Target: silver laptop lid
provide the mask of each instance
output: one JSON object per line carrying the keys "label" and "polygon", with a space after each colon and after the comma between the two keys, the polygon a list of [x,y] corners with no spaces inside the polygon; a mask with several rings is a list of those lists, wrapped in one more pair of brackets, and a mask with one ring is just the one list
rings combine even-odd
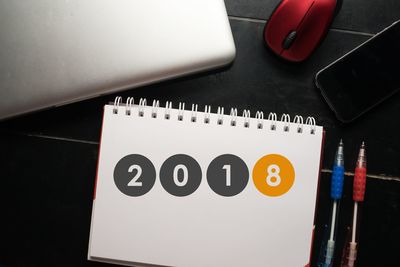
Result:
{"label": "silver laptop lid", "polygon": [[28,0],[20,1],[0,0],[0,119],[48,107],[55,106],[127,88],[135,87],[157,81],[224,65],[232,61],[235,55],[235,48],[223,0],[39,0]]}

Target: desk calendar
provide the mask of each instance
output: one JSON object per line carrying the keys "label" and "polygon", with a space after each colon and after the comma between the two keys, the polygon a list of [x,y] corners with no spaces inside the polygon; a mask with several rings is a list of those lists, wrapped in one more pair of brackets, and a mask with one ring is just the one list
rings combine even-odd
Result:
{"label": "desk calendar", "polygon": [[253,118],[248,110],[239,114],[235,108],[225,112],[223,108],[218,108],[215,114],[208,105],[201,112],[197,105],[191,105],[187,111],[181,102],[176,110],[168,101],[162,108],[157,100],[148,106],[143,98],[135,104],[133,98],[128,98],[125,104],[118,97],[114,103],[105,106],[93,206],[88,257],[91,260],[135,266],[239,266],[305,266],[309,261],[311,247],[323,138],[323,128],[316,125],[312,116],[304,119],[299,115],[292,119],[286,113],[279,118],[273,112],[266,116],[260,111]]}

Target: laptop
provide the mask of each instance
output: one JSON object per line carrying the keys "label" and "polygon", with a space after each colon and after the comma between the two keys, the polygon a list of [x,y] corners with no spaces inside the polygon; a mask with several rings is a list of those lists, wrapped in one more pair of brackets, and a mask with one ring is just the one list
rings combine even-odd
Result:
{"label": "laptop", "polygon": [[70,0],[30,0],[20,1],[0,0],[0,119],[7,118],[42,109],[65,104],[159,81],[222,66],[232,62],[235,56],[235,47],[225,6],[224,0],[94,0],[90,1]]}

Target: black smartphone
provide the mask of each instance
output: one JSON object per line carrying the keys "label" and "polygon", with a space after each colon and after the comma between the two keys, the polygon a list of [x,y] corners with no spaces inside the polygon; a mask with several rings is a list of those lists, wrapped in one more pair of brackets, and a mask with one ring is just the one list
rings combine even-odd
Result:
{"label": "black smartphone", "polygon": [[356,48],[323,69],[316,74],[315,81],[316,85],[321,91],[325,99],[338,118],[343,122],[348,122],[352,121],[356,118],[400,90],[400,20],[399,20]]}

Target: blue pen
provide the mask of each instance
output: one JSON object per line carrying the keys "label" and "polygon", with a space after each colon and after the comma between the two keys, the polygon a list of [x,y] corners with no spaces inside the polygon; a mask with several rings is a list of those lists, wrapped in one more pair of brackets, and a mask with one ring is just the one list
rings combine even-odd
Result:
{"label": "blue pen", "polygon": [[330,267],[332,266],[335,247],[335,226],[337,222],[338,218],[338,210],[339,202],[342,196],[344,179],[344,146],[342,140],[340,140],[339,146],[338,146],[335,159],[332,175],[331,182],[331,198],[333,199],[332,218],[331,222],[329,240],[327,241],[325,259],[324,264],[323,262],[322,267]]}

